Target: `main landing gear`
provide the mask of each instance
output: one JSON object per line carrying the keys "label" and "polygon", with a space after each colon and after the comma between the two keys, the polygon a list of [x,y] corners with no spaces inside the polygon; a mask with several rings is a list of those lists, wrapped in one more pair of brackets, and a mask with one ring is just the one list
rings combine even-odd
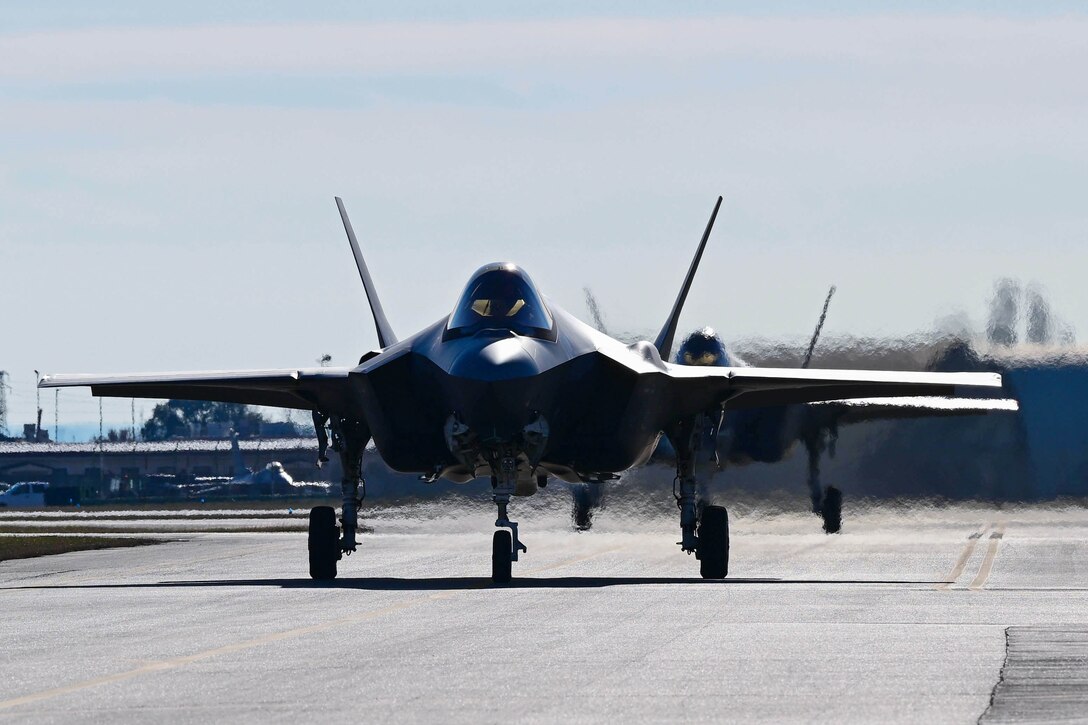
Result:
{"label": "main landing gear", "polygon": [[337,563],[345,553],[349,555],[357,550],[358,511],[365,493],[365,483],[362,476],[362,457],[371,433],[364,422],[335,418],[331,419],[335,438],[339,443],[338,449],[344,475],[341,482],[342,502],[341,527],[337,527],[335,509],[329,506],[319,506],[311,509],[308,532],[309,569],[311,577],[316,580],[333,580],[337,573]]}
{"label": "main landing gear", "polygon": [[596,482],[586,482],[571,485],[572,499],[572,523],[577,531],[587,531],[592,528],[593,516],[601,502],[601,484]]}
{"label": "main landing gear", "polygon": [[309,519],[308,540],[309,569],[311,578],[318,580],[332,580],[337,576],[337,562],[341,557],[339,542],[339,530],[336,524],[336,512],[332,506],[318,506],[311,509]]}
{"label": "main landing gear", "polygon": [[829,486],[825,489],[819,512],[823,520],[823,528],[826,533],[831,534],[837,533],[841,530],[842,522],[842,495],[841,491],[834,487]]}
{"label": "main landing gear", "polygon": [[494,533],[492,555],[492,579],[494,583],[509,583],[512,577],[512,563],[518,560],[519,552],[527,553],[527,547],[518,539],[518,523],[508,519],[507,508],[516,483],[517,461],[512,455],[499,459],[498,474],[492,474],[493,500],[499,510],[495,525],[501,529]]}
{"label": "main landing gear", "polygon": [[698,547],[696,555],[700,562],[700,572],[702,577],[708,579],[721,579],[727,577],[728,571],[729,536],[727,511],[725,507],[708,505],[703,507],[698,530]]}
{"label": "main landing gear", "polygon": [[821,516],[823,523],[823,530],[828,534],[840,533],[842,524],[842,492],[837,488],[830,486],[825,487],[821,485],[819,463],[825,444],[822,431],[816,436],[809,436],[805,441],[808,454],[808,485],[813,512]]}
{"label": "main landing gear", "polygon": [[701,577],[708,579],[724,579],[728,573],[729,545],[728,512],[724,506],[700,504],[698,486],[695,475],[695,458],[701,433],[698,429],[699,420],[686,420],[680,422],[670,434],[677,456],[677,474],[674,484],[674,494],[680,513],[682,539],[679,543],[684,553],[695,553],[700,563]]}

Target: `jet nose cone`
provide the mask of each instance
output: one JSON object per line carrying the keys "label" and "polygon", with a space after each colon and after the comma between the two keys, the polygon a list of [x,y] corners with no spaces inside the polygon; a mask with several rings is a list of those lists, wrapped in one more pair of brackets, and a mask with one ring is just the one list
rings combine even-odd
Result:
{"label": "jet nose cone", "polygon": [[480,380],[502,380],[532,376],[540,372],[539,366],[534,358],[525,348],[521,340],[515,337],[481,341],[479,345],[470,346],[459,355],[452,366],[451,373],[455,376]]}

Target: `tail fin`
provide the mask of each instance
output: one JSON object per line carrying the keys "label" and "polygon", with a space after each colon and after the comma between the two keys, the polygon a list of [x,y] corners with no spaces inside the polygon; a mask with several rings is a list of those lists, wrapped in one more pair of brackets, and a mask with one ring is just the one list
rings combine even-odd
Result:
{"label": "tail fin", "polygon": [[341,198],[335,197],[336,202],[356,263],[361,279],[365,288],[377,329],[378,340],[380,347],[384,349],[397,343],[397,339],[386,317],[369,271],[366,265],[356,237]]}
{"label": "tail fin", "polygon": [[683,285],[668,319],[655,342],[656,347],[662,359],[666,360],[670,357],[679,318],[714,223],[723,198],[719,195]]}
{"label": "tail fin", "polygon": [[598,331],[607,335],[609,334],[605,325],[602,312],[596,299],[589,287],[584,287],[583,290],[585,295],[587,307],[593,319],[595,327]]}
{"label": "tail fin", "polygon": [[826,298],[815,330],[801,366],[802,369],[807,369],[811,361],[814,350],[825,322],[830,302],[832,297],[836,291],[836,286],[832,285],[830,288]]}

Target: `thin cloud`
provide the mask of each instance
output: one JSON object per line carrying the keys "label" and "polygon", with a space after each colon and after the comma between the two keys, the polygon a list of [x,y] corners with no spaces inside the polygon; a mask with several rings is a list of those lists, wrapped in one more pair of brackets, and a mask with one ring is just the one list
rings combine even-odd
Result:
{"label": "thin cloud", "polygon": [[838,62],[941,64],[971,68],[1019,68],[1026,64],[1082,62],[1088,58],[1088,19],[1077,16],[1028,21],[996,18],[934,16],[930,17],[770,18],[726,17],[703,19],[589,19],[430,23],[385,23],[269,25],[226,25],[193,27],[99,28],[0,35],[0,79],[39,82],[69,82],[218,74],[356,74],[498,72],[528,68],[613,68],[618,64],[645,67],[696,65],[707,60],[735,58],[795,60],[810,59]]}

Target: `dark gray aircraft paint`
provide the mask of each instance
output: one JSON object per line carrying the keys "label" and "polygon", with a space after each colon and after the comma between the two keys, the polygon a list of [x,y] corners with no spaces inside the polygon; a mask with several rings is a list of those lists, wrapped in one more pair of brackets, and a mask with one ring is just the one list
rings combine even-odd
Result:
{"label": "dark gray aircraft paint", "polygon": [[387,320],[341,200],[336,200],[371,306],[382,349],[366,354],[355,368],[178,373],[106,376],[64,375],[42,377],[41,388],[86,385],[98,396],[210,400],[311,410],[320,424],[328,419],[344,471],[343,504],[339,525],[332,507],[316,507],[311,513],[309,543],[311,576],[332,579],[342,553],[354,551],[362,493],[361,460],[370,439],[389,467],[429,479],[445,477],[455,481],[489,478],[498,512],[492,553],[493,579],[508,582],[512,563],[526,549],[506,511],[512,495],[531,495],[551,477],[571,482],[600,481],[647,460],[660,436],[667,436],[676,455],[675,491],[679,508],[683,550],[697,555],[703,577],[724,578],[728,567],[728,516],[723,506],[700,506],[694,463],[708,411],[727,411],[830,400],[954,395],[958,386],[999,388],[1000,375],[985,373],[929,373],[673,365],[663,361],[670,357],[678,320],[721,203],[719,198],[675,303],[656,341],[626,345],[596,330],[546,300],[525,271],[510,263],[488,264],[474,274],[447,316],[399,342]]}
{"label": "dark gray aircraft paint", "polygon": [[[838,488],[821,484],[820,463],[825,452],[835,456],[839,427],[874,420],[990,414],[998,410],[1016,411],[1015,401],[989,401],[934,399],[916,397],[907,406],[884,399],[845,402],[841,401],[707,411],[700,427],[702,435],[695,445],[696,463],[701,477],[712,476],[729,466],[781,462],[803,443],[808,459],[807,485],[813,513],[821,515],[824,531],[837,534],[842,524],[842,493]],[[747,364],[733,356],[722,339],[713,329],[706,327],[691,332],[681,343],[674,360],[677,365],[724,367],[741,367]],[[573,519],[576,527],[583,530],[590,528],[594,511],[602,499],[599,484],[578,484],[573,487]],[[836,288],[831,286],[800,367],[809,368]],[[651,462],[671,466],[676,465],[676,453],[666,437],[654,451]],[[598,330],[604,331],[600,307],[591,291],[586,287],[586,302]]]}

